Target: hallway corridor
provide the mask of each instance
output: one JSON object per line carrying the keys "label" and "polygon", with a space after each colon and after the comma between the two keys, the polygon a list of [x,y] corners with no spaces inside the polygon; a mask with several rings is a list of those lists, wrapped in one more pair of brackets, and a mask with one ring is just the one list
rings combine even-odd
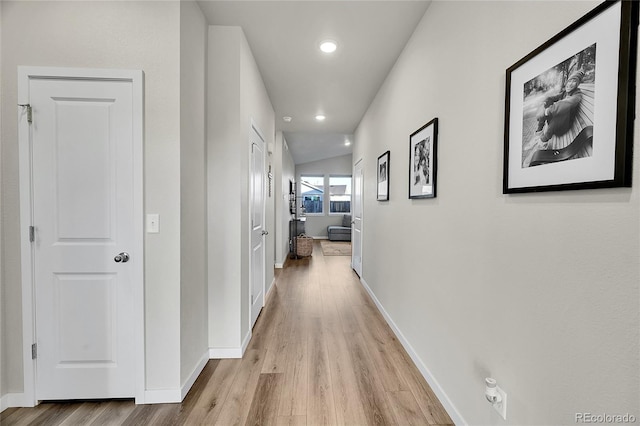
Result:
{"label": "hallway corridor", "polygon": [[382,317],[350,267],[350,256],[324,256],[320,244],[316,240],[312,257],[288,261],[276,276],[276,285],[272,290],[253,331],[253,335],[243,359],[210,360],[182,404],[136,405],[131,401],[44,403],[34,409],[8,409],[0,415],[1,425],[199,425],[203,424],[238,425],[442,425],[453,423]]}

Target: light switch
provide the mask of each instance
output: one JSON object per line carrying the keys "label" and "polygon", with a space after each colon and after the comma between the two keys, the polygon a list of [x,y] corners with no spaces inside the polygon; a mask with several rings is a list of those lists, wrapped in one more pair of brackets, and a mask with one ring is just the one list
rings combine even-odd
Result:
{"label": "light switch", "polygon": [[159,214],[147,214],[147,218],[146,229],[147,233],[159,233]]}

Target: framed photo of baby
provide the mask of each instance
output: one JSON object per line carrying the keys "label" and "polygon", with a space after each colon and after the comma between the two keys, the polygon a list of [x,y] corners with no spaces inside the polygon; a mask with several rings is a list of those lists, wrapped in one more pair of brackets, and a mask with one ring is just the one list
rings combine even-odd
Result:
{"label": "framed photo of baby", "polygon": [[422,198],[432,198],[436,197],[437,147],[438,119],[435,118],[410,135],[409,164],[409,199]]}
{"label": "framed photo of baby", "polygon": [[507,70],[506,89],[503,193],[509,193],[631,186],[631,177],[637,41],[638,2],[606,1],[512,66]]}
{"label": "framed photo of baby", "polygon": [[390,151],[386,151],[386,152],[378,157],[377,164],[377,201],[389,201],[389,183],[390,161]]}

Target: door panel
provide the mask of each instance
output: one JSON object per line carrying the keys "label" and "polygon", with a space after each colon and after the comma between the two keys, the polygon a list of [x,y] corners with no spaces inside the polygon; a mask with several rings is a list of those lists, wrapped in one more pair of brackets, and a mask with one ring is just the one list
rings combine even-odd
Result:
{"label": "door panel", "polygon": [[[110,148],[109,120],[110,110],[113,106],[113,100],[98,102],[53,99],[55,115],[56,136],[55,140],[58,145],[56,153],[57,200],[57,230],[59,239],[112,239],[111,231],[114,227],[115,216],[111,205],[113,200],[109,194],[115,176],[112,176]],[[78,120],[83,122],[82,126],[75,125]],[[80,221],[75,219],[82,216]]]}
{"label": "door panel", "polygon": [[[36,330],[38,349],[36,376],[36,398],[40,400],[131,397],[135,395],[134,370],[134,287],[132,281],[133,268],[138,259],[134,251],[133,180],[133,153],[132,83],[128,81],[36,79],[29,81],[30,103],[33,109],[32,139],[33,177],[33,221],[36,231],[36,240],[34,245]],[[131,261],[115,263],[114,258],[119,252],[129,252]]]}
{"label": "door panel", "polygon": [[251,308],[251,328],[254,325],[264,304],[265,270],[264,266],[265,262],[265,252],[264,243],[266,230],[264,226],[265,208],[265,166],[264,141],[253,126],[250,131],[251,155],[251,168],[250,172],[251,192],[251,274],[250,282]]}
{"label": "door panel", "polygon": [[[56,322],[56,332],[60,345],[60,350],[57,362],[59,366],[74,366],[82,363],[103,364],[114,364],[117,358],[115,352],[116,319],[112,313],[113,307],[116,303],[116,280],[114,274],[55,274],[55,289],[54,317],[59,318]],[[82,304],[75,303],[77,299],[82,299]],[[82,318],[83,322],[78,322],[77,318]]]}

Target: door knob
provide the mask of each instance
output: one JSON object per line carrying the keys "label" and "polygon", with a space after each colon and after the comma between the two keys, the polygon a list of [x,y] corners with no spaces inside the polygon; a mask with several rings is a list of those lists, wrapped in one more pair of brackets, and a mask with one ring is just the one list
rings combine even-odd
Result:
{"label": "door knob", "polygon": [[268,235],[268,231],[264,230],[262,231],[262,235]]}
{"label": "door knob", "polygon": [[124,263],[128,262],[130,258],[129,254],[125,252],[122,252],[120,253],[114,257],[114,261],[117,263],[121,263],[120,262]]}

